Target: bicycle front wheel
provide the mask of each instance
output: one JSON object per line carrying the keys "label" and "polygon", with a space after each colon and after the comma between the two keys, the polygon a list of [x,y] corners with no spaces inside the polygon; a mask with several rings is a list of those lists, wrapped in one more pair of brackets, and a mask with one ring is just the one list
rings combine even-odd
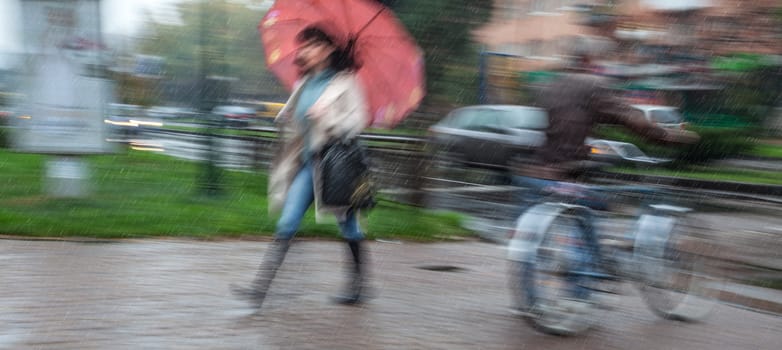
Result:
{"label": "bicycle front wheel", "polygon": [[587,258],[579,217],[561,212],[550,224],[531,261],[513,261],[511,268],[511,282],[517,308],[522,311],[525,319],[535,328],[545,333],[557,335],[573,335],[591,328],[594,308],[588,289],[584,288],[585,276],[581,273],[587,270]]}
{"label": "bicycle front wheel", "polygon": [[639,290],[648,307],[661,318],[690,322],[700,320],[707,316],[717,303],[720,291],[720,279],[712,264],[715,246],[708,242],[691,238],[687,233],[692,227],[681,217],[656,218],[673,221],[666,240],[642,246],[635,252],[636,261],[641,268],[642,276]]}

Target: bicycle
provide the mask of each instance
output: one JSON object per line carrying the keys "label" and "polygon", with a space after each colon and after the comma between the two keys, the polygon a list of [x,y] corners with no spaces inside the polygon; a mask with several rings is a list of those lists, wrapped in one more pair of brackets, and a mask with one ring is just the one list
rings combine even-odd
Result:
{"label": "bicycle", "polygon": [[[601,306],[596,300],[596,293],[614,293],[611,287],[626,279],[636,283],[647,306],[656,314],[667,319],[686,321],[696,321],[705,317],[712,309],[719,294],[719,278],[710,269],[707,253],[717,248],[700,240],[692,229],[696,227],[686,215],[693,210],[683,206],[654,203],[664,192],[649,187],[627,186],[587,186],[557,181],[549,190],[550,198],[533,206],[520,215],[512,232],[508,248],[508,257],[511,262],[510,282],[516,309],[535,328],[545,333],[557,335],[574,335],[592,327],[595,319],[593,315]],[[622,239],[608,239],[594,228],[596,212],[589,203],[603,202],[593,200],[596,194],[598,198],[610,195],[635,197],[641,200],[642,213],[636,214],[635,229]],[[591,242],[588,234],[591,230]]]}

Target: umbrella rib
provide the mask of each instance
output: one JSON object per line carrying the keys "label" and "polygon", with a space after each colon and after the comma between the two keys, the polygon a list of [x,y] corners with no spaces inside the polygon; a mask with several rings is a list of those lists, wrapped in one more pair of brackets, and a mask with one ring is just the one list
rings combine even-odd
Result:
{"label": "umbrella rib", "polygon": [[373,23],[378,16],[385,10],[385,7],[382,7],[372,18],[359,29],[355,35],[357,37],[369,26]]}

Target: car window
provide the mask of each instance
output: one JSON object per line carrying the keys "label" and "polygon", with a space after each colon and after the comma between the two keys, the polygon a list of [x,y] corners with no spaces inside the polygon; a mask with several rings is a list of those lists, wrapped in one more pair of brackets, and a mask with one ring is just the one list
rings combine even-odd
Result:
{"label": "car window", "polygon": [[469,117],[465,118],[462,125],[465,130],[486,131],[490,132],[496,130],[499,126],[500,128],[498,114],[496,111],[489,109],[474,109],[469,112]]}
{"label": "car window", "polygon": [[645,155],[640,149],[635,146],[631,144],[619,144],[618,143],[617,148],[621,149],[621,153],[626,157],[634,158],[637,157],[644,157]]}
{"label": "car window", "polygon": [[253,110],[249,108],[243,107],[235,107],[231,109],[230,112],[238,114],[254,114]]}
{"label": "car window", "polygon": [[547,127],[548,123],[546,115],[542,110],[532,109],[528,109],[519,109],[505,110],[498,114],[498,122],[500,126],[509,128],[522,129],[544,129]]}
{"label": "car window", "polygon": [[451,127],[469,130],[475,130],[484,131],[501,128],[532,129],[544,129],[548,123],[546,115],[542,110],[523,108],[470,108],[457,111],[443,124]]}
{"label": "car window", "polygon": [[479,124],[480,115],[479,110],[473,109],[457,110],[448,119],[444,124],[450,127],[462,129],[469,129]]}
{"label": "car window", "polygon": [[677,123],[681,123],[683,117],[675,110],[668,110],[658,109],[656,110],[651,110],[649,114],[652,122],[659,123],[672,124]]}
{"label": "car window", "polygon": [[213,109],[213,112],[219,114],[254,114],[253,110],[249,108],[238,106],[218,106]]}

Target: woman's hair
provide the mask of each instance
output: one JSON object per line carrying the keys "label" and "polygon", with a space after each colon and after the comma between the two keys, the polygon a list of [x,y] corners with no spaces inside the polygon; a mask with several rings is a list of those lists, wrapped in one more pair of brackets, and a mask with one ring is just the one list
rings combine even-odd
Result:
{"label": "woman's hair", "polygon": [[296,37],[296,42],[301,43],[313,40],[319,42],[325,43],[335,47],[334,52],[329,56],[330,62],[329,66],[336,71],[341,71],[346,70],[357,69],[358,65],[354,58],[353,45],[354,41],[352,39],[347,43],[347,47],[343,48],[336,44],[331,36],[317,26],[311,26],[302,30]]}

